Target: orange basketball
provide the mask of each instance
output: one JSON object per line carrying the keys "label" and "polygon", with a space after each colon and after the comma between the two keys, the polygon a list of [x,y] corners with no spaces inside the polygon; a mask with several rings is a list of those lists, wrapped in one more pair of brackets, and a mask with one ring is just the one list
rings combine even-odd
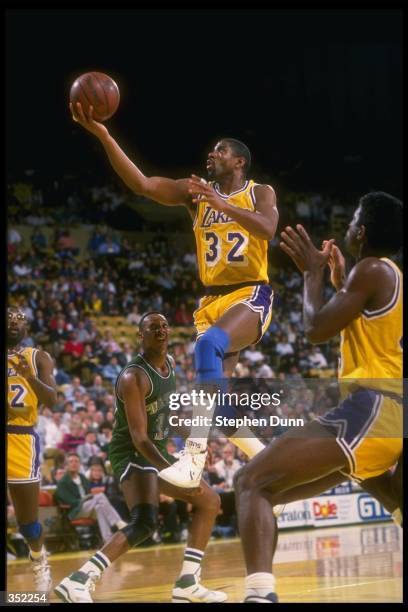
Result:
{"label": "orange basketball", "polygon": [[70,92],[70,101],[73,103],[75,111],[75,103],[80,102],[86,115],[90,106],[93,106],[93,118],[97,121],[103,122],[112,117],[116,111],[119,105],[120,97],[119,88],[113,79],[104,73],[96,72],[88,72],[78,77],[72,85]]}

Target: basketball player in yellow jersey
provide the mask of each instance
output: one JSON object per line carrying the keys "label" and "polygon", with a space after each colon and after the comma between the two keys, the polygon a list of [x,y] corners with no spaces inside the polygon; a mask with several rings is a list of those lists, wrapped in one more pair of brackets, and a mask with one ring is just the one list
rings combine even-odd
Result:
{"label": "basketball player in yellow jersey", "polygon": [[[324,343],[341,332],[342,337],[340,378],[349,391],[339,406],[296,431],[292,429],[274,441],[236,474],[235,486],[239,527],[247,569],[245,602],[276,603],[275,580],[271,570],[278,529],[270,506],[304,498],[306,489],[314,494],[327,490],[328,483],[345,476],[360,482],[378,482],[399,460],[402,450],[402,274],[389,257],[398,252],[402,244],[402,202],[384,192],[372,192],[361,198],[346,236],[346,246],[357,262],[346,278],[343,257],[331,240],[324,242],[321,252],[314,247],[305,229],[299,224],[295,230],[288,226],[283,233],[281,247],[293,260],[304,276],[303,315],[306,336],[312,343]],[[402,510],[402,472],[397,468],[394,477],[382,480],[382,485],[389,488],[388,494],[395,499],[394,506]],[[338,290],[328,303],[323,303],[324,269],[329,262],[332,273],[332,280]],[[369,491],[381,500],[372,486]]]}
{"label": "basketball player in yellow jersey", "polygon": [[51,587],[51,575],[43,542],[42,527],[38,519],[39,492],[40,488],[39,437],[34,428],[38,417],[38,405],[43,404],[51,408],[56,403],[56,386],[53,374],[53,362],[49,354],[41,350],[19,346],[27,333],[27,322],[24,312],[15,307],[8,307],[7,343],[8,347],[8,400],[7,423],[7,473],[8,485],[14,507],[19,530],[27,542],[30,551],[29,555],[34,575],[36,591],[49,591]]}
{"label": "basketball player in yellow jersey", "polygon": [[[257,184],[247,179],[251,158],[248,148],[238,140],[228,138],[221,140],[208,155],[207,168],[210,184],[194,175],[189,179],[174,180],[161,177],[147,177],[126,155],[109,133],[106,127],[92,119],[92,106],[87,117],[79,104],[70,105],[73,118],[99,139],[115,171],[134,193],[147,197],[167,206],[185,206],[191,215],[196,241],[200,277],[205,287],[205,294],[194,315],[198,336],[195,351],[197,382],[201,385],[209,385],[231,374],[237,362],[240,350],[260,340],[271,320],[273,292],[268,283],[267,264],[268,241],[274,237],[278,221],[275,193],[271,186]],[[174,485],[189,488],[199,487],[206,456],[208,428],[200,428],[200,436],[186,441],[186,452],[178,462],[161,472],[159,476]],[[231,440],[251,457],[264,447],[259,440],[250,437],[251,432],[247,428],[235,432]],[[212,417],[211,413],[207,411],[205,416]]]}

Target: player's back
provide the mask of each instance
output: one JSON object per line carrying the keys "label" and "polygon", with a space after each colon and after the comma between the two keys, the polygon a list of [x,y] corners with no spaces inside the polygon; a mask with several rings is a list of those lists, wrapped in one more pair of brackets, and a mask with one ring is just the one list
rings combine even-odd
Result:
{"label": "player's back", "polygon": [[366,309],[341,332],[341,359],[338,378],[356,379],[360,380],[362,385],[385,389],[399,393],[402,393],[402,335],[403,331],[402,308],[402,274],[397,266],[387,258],[380,258],[395,271],[395,286],[391,301],[380,309],[370,311]]}
{"label": "player's back", "polygon": [[[34,426],[38,418],[38,400],[34,391],[27,380],[16,373],[14,366],[17,362],[16,351],[8,353],[8,417],[7,421],[8,425],[27,426]],[[38,373],[36,363],[36,357],[38,349],[27,347],[17,352],[26,358],[33,376],[38,377]]]}
{"label": "player's back", "polygon": [[[246,282],[269,282],[267,268],[268,241],[254,236],[235,221],[222,212],[214,210],[207,201],[201,200],[197,206],[197,211],[193,227],[195,235],[197,248],[197,256],[200,279],[205,286],[216,286],[231,285]],[[242,188],[228,195],[222,193],[217,183],[213,183],[214,188],[218,195],[232,205],[245,210],[255,211],[255,198],[254,191],[257,184],[252,180],[247,180]]]}

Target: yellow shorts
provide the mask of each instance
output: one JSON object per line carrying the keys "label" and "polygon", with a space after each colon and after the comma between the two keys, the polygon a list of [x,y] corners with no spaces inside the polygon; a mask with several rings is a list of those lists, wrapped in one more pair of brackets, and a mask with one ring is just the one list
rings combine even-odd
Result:
{"label": "yellow shorts", "polygon": [[403,407],[401,403],[392,397],[375,390],[362,388],[347,397],[339,406],[317,419],[325,427],[336,434],[336,439],[347,458],[350,471],[344,474],[358,482],[380,475],[396,464],[402,452],[403,444]]}
{"label": "yellow shorts", "polygon": [[24,428],[24,430],[33,430],[29,433],[10,433],[18,429],[8,425],[7,440],[7,479],[9,483],[21,483],[36,482],[40,481],[40,452],[39,435],[35,432],[33,428]]}
{"label": "yellow shorts", "polygon": [[208,330],[213,325],[232,307],[241,303],[245,304],[252,310],[259,313],[261,327],[259,337],[256,339],[256,343],[261,339],[271,322],[272,316],[273,290],[269,285],[261,285],[249,286],[243,287],[224,295],[211,295],[203,297],[200,301],[198,307],[194,313],[194,323],[197,330],[197,338]]}

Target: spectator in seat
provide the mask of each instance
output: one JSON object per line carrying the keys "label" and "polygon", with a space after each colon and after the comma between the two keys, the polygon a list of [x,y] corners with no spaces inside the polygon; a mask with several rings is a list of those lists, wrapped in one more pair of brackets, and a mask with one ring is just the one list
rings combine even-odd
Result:
{"label": "spectator in seat", "polygon": [[294,354],[294,350],[292,345],[288,342],[288,338],[286,335],[282,335],[282,337],[281,341],[276,344],[276,353],[281,356],[289,355],[293,355]]}
{"label": "spectator in seat", "polygon": [[126,318],[127,322],[134,325],[138,325],[140,321],[142,316],[139,312],[139,309],[137,304],[133,304],[131,312],[128,314]]}
{"label": "spectator in seat", "polygon": [[90,397],[96,401],[102,400],[107,393],[107,389],[103,385],[103,381],[102,376],[96,375],[93,380],[93,384],[88,390]]}
{"label": "spectator in seat", "polygon": [[70,432],[65,434],[62,441],[57,447],[67,453],[71,452],[76,451],[77,447],[85,442],[85,439],[83,434],[83,430],[81,425],[74,422],[70,426]]}
{"label": "spectator in seat", "polygon": [[112,356],[108,364],[103,367],[102,372],[102,376],[113,384],[114,384],[116,380],[122,369],[119,363],[117,357]]}
{"label": "spectator in seat", "polygon": [[69,335],[69,339],[65,343],[63,351],[65,354],[69,354],[76,359],[80,359],[84,351],[84,344],[78,340],[76,331],[72,331]]}
{"label": "spectator in seat", "polygon": [[63,442],[63,438],[65,434],[69,433],[69,428],[67,424],[63,423],[62,416],[63,418],[62,412],[58,411],[54,411],[51,416],[47,421],[45,425],[45,437],[44,435],[45,451],[52,449],[56,449]]}
{"label": "spectator in seat", "polygon": [[97,435],[93,429],[87,429],[85,436],[85,443],[78,445],[76,451],[80,458],[82,466],[88,466],[92,457],[96,457],[100,455],[101,450],[97,442]]}
{"label": "spectator in seat", "polygon": [[116,255],[120,253],[120,247],[118,244],[114,242],[110,236],[107,236],[105,241],[101,244],[99,246],[97,250],[97,254],[102,255],[108,254],[109,255]]}
{"label": "spectator in seat", "polygon": [[321,369],[323,368],[327,368],[327,361],[325,357],[321,351],[320,347],[316,346],[312,346],[309,353],[308,357],[309,363],[311,368]]}
{"label": "spectator in seat", "polygon": [[79,456],[75,453],[68,453],[66,473],[58,482],[55,496],[60,504],[64,504],[69,506],[68,517],[71,520],[78,518],[96,518],[101,534],[103,541],[106,542],[111,538],[112,532],[112,528],[120,529],[124,528],[126,524],[111,504],[104,493],[97,490],[92,494],[90,482],[81,472],[81,464]]}
{"label": "spectator in seat", "polygon": [[223,485],[224,490],[233,490],[233,479],[236,472],[241,468],[241,464],[235,457],[235,447],[228,443],[224,447],[222,454],[222,459],[214,464],[215,472],[217,476],[223,479],[225,484]]}

